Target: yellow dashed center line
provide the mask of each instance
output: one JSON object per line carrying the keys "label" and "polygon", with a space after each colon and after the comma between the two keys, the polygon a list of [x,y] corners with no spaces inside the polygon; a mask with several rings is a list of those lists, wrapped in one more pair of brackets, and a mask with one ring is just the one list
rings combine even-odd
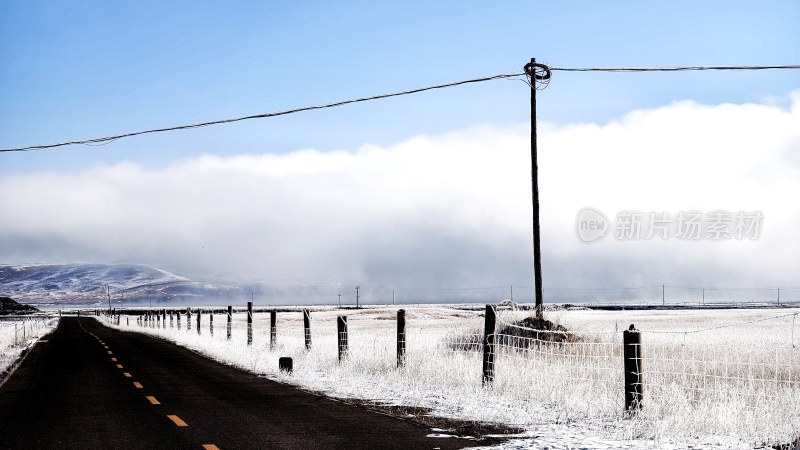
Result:
{"label": "yellow dashed center line", "polygon": [[113,362],[117,362],[117,358],[116,357],[112,357],[111,360]]}
{"label": "yellow dashed center line", "polygon": [[124,372],[123,375],[128,378],[132,378],[132,375],[130,373],[126,372]]}
{"label": "yellow dashed center line", "polygon": [[112,355],[113,354],[112,351],[108,350],[110,351],[107,351],[107,353],[108,355]]}
{"label": "yellow dashed center line", "polygon": [[146,397],[151,404],[156,405],[160,405],[161,403],[153,396],[146,396]]}
{"label": "yellow dashed center line", "polygon": [[120,369],[124,368],[122,367],[124,366],[120,364],[116,364],[116,367]]}
{"label": "yellow dashed center line", "polygon": [[139,382],[133,382],[133,385],[138,389],[143,389],[143,387],[141,383]]}
{"label": "yellow dashed center line", "polygon": [[105,349],[109,349],[109,347],[105,345],[103,346]]}
{"label": "yellow dashed center line", "polygon": [[221,450],[216,445],[212,444],[203,444],[202,447],[206,450]]}
{"label": "yellow dashed center line", "polygon": [[177,416],[173,415],[168,415],[167,417],[172,421],[179,427],[186,427],[189,425]]}

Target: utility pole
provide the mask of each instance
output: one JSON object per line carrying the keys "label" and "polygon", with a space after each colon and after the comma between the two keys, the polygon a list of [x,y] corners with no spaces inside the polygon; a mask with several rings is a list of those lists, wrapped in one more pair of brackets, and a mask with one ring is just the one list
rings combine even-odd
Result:
{"label": "utility pole", "polygon": [[109,308],[109,315],[110,313],[112,308],[111,305],[111,299],[110,288],[109,284],[106,285],[107,289],[107,293]]}
{"label": "utility pole", "polygon": [[337,294],[338,298],[338,307],[341,308],[341,294]]}
{"label": "utility pole", "polygon": [[702,291],[702,302],[704,306],[705,303],[704,301],[705,297],[705,288],[703,288]]}
{"label": "utility pole", "polygon": [[356,307],[359,308],[359,292],[360,286],[356,286],[355,290],[356,292]]}
{"label": "utility pole", "polygon": [[541,262],[540,225],[539,219],[540,213],[539,204],[537,138],[536,99],[536,85],[537,81],[545,82],[550,79],[551,74],[550,69],[541,64],[537,64],[535,58],[532,58],[529,64],[525,65],[524,70],[530,79],[531,97],[530,101],[531,129],[531,165],[532,199],[533,233],[534,273],[536,317],[543,318],[543,304]]}
{"label": "utility pole", "polygon": [[510,299],[513,303],[513,285],[511,285],[510,288]]}
{"label": "utility pole", "polygon": [[780,306],[780,288],[777,288],[777,302]]}
{"label": "utility pole", "polygon": [[392,304],[395,305],[395,291],[393,288],[392,295]]}
{"label": "utility pole", "polygon": [[662,306],[665,306],[665,286],[666,285],[662,284]]}

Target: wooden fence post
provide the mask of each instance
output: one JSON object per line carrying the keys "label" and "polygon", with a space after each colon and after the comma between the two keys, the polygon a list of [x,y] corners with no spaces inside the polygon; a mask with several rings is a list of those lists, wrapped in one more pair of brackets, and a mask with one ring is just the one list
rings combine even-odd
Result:
{"label": "wooden fence post", "polygon": [[304,326],[305,346],[306,350],[310,350],[312,344],[311,333],[310,311],[304,308],[303,313]]}
{"label": "wooden fence post", "polygon": [[252,339],[253,335],[252,330],[252,323],[253,319],[252,314],[252,301],[247,302],[247,346],[252,345]]}
{"label": "wooden fence post", "polygon": [[346,359],[348,352],[348,337],[347,316],[338,316],[337,319],[338,350],[338,359],[340,363],[344,357]]}
{"label": "wooden fence post", "polygon": [[270,349],[274,351],[276,344],[277,320],[277,311],[274,309],[270,311]]}
{"label": "wooden fence post", "polygon": [[495,371],[494,368],[494,350],[496,315],[493,305],[486,305],[483,350],[483,384],[491,383],[493,380]]}
{"label": "wooden fence post", "polygon": [[632,415],[642,407],[643,390],[641,333],[631,324],[628,330],[623,331],[623,343],[625,399],[625,410],[628,415]]}
{"label": "wooden fence post", "polygon": [[187,330],[191,330],[191,313],[190,308],[187,308],[186,314],[187,324]]}
{"label": "wooden fence post", "polygon": [[213,321],[214,313],[213,315],[213,310],[212,308],[209,312],[209,325],[210,335],[213,336]]}
{"label": "wooden fence post", "polygon": [[171,311],[169,312],[170,324],[170,328],[173,328],[174,326],[174,316],[173,311]]}
{"label": "wooden fence post", "polygon": [[201,311],[198,307],[197,312],[197,327],[196,325],[197,330],[197,334],[200,335],[201,333]]}
{"label": "wooden fence post", "polygon": [[167,314],[166,309],[162,309],[163,328],[166,329],[166,324]]}
{"label": "wooden fence post", "polygon": [[397,313],[397,368],[404,366],[406,349],[406,311],[403,309],[399,309]]}
{"label": "wooden fence post", "polygon": [[179,309],[174,312],[175,313],[176,319],[176,325],[178,330],[180,330],[181,326],[180,320],[181,316]]}
{"label": "wooden fence post", "polygon": [[227,340],[230,340],[232,335],[232,306],[228,305],[227,316]]}

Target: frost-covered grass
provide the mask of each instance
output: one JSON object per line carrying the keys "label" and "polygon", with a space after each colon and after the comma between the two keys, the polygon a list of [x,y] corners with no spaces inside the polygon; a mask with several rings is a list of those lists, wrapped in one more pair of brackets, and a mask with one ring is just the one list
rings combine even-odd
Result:
{"label": "frost-covered grass", "polygon": [[41,337],[54,329],[58,323],[58,319],[39,317],[33,318],[4,318],[0,320],[0,380],[13,363],[18,359],[23,351],[34,343]]}
{"label": "frost-covered grass", "polygon": [[[246,346],[246,314],[234,314],[233,339],[226,340],[225,314],[214,315],[214,335],[210,336],[208,314],[202,316],[201,335],[197,334],[194,312],[189,331],[184,314],[180,329],[155,322],[140,327],[135,317],[122,316],[119,328],[156,335],[193,349],[215,359],[278,380],[337,397],[366,399],[378,403],[428,408],[440,416],[521,427],[540,437],[516,442],[521,445],[553,447],[553,443],[593,447],[678,447],[692,445],[703,447],[751,447],[767,443],[788,442],[800,436],[800,348],[800,322],[794,314],[797,310],[629,311],[552,311],[546,317],[577,333],[569,343],[558,344],[507,337],[497,349],[494,384],[484,388],[481,382],[482,311],[430,306],[407,308],[407,354],[405,367],[396,368],[396,308],[388,307],[346,311],[323,307],[312,312],[312,351],[305,351],[301,310],[278,313],[276,349],[269,349],[269,314],[254,314],[253,346]],[[622,330],[632,323],[643,332],[645,399],[643,411],[633,419],[623,419]],[[337,357],[336,315],[348,315],[349,357],[340,364]],[[525,316],[528,312],[500,311],[498,329]],[[288,375],[278,371],[278,357],[294,357],[294,374]]]}

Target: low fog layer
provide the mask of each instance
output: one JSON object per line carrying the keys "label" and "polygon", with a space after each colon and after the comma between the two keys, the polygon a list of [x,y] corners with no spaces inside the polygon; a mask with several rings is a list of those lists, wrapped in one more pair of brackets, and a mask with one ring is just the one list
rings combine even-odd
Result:
{"label": "low fog layer", "polygon": [[[364,146],[353,151],[321,152],[309,149],[283,154],[268,153],[230,157],[202,156],[160,168],[145,168],[133,162],[70,173],[31,173],[0,178],[0,263],[99,262],[131,262],[157,266],[195,279],[241,283],[265,283],[276,288],[298,284],[330,286],[348,292],[355,283],[383,292],[516,285],[519,297],[530,297],[532,281],[529,131],[527,125],[507,127],[478,127],[444,135],[415,137],[389,147]],[[540,125],[540,151],[543,269],[546,289],[653,285],[741,287],[797,287],[796,267],[800,267],[800,204],[795,195],[800,189],[800,92],[788,100],[747,104],[701,105],[689,101],[631,113],[609,124]],[[613,219],[619,210],[664,211],[700,210],[761,211],[765,219],[759,240],[695,241],[669,240],[617,241],[612,236],[588,245],[576,237],[575,219],[579,208],[592,206]]]}

